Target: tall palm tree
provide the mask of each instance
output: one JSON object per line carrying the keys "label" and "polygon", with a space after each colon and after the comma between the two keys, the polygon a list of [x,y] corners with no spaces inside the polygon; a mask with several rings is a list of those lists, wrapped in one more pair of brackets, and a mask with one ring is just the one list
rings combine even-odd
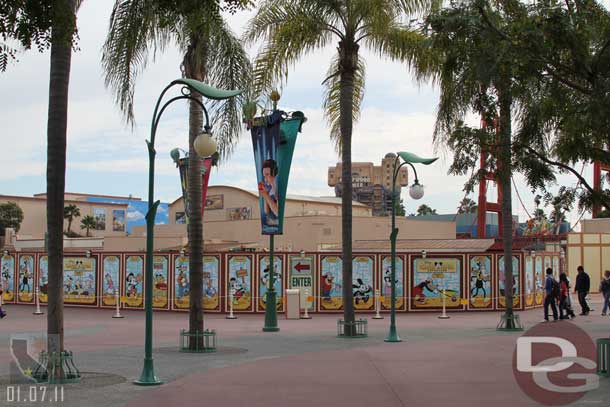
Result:
{"label": "tall palm tree", "polygon": [[364,61],[358,52],[362,44],[377,52],[380,56],[410,63],[419,56],[420,35],[402,22],[405,15],[424,11],[432,1],[424,0],[264,0],[257,13],[248,24],[244,37],[249,42],[263,40],[264,44],[257,57],[254,66],[255,89],[259,92],[266,92],[286,79],[290,68],[305,55],[324,48],[336,41],[337,53],[331,62],[324,84],[326,88],[324,104],[325,114],[331,129],[330,135],[341,155],[342,165],[342,232],[344,320],[346,324],[346,335],[353,335],[350,326],[354,321],[352,283],[352,175],[351,154],[353,122],[358,119],[362,99],[364,95]]}
{"label": "tall palm tree", "polygon": [[[55,17],[52,24],[51,35],[50,74],[47,135],[47,186],[48,280],[47,343],[47,352],[59,355],[64,349],[63,298],[63,238],[65,181],[69,77],[71,65],[72,41],[76,27],[76,12],[81,2],[80,0],[59,0],[55,3]],[[53,368],[49,365],[49,372],[55,371],[55,379],[61,381],[64,376],[63,367],[57,357],[57,365]]]}
{"label": "tall palm tree", "polygon": [[70,204],[64,207],[64,219],[68,219],[68,225],[67,232],[71,234],[71,225],[74,219],[81,216],[80,211],[80,209],[74,204]]}
{"label": "tall palm tree", "polygon": [[[428,16],[426,26],[434,62],[416,67],[419,78],[432,78],[440,86],[440,98],[434,135],[437,145],[451,147],[455,155],[451,169],[453,173],[465,175],[470,169],[478,164],[478,154],[492,153],[485,171],[495,172],[502,193],[501,206],[505,280],[506,328],[514,328],[513,297],[513,259],[512,255],[513,231],[511,178],[514,165],[512,142],[512,127],[513,111],[530,86],[519,72],[520,66],[512,62],[519,59],[506,44],[498,44],[493,26],[501,26],[508,21],[502,2],[494,3],[484,0],[471,0],[451,5]],[[472,109],[483,116],[484,129],[473,129],[464,125],[465,116]],[[466,186],[473,187],[472,178]],[[481,173],[474,176],[481,177],[485,174]]]}
{"label": "tall palm tree", "polygon": [[[150,51],[162,50],[172,42],[183,52],[183,58],[180,65],[184,77],[199,80],[221,88],[234,89],[244,89],[249,86],[251,70],[249,60],[240,42],[234,35],[222,17],[217,0],[204,0],[196,2],[188,0],[173,1],[157,0],[116,0],[110,19],[109,33],[103,48],[102,64],[105,72],[106,85],[112,89],[116,100],[128,123],[134,124],[133,103],[137,75],[146,67]],[[203,233],[201,209],[201,162],[193,147],[193,142],[203,128],[203,111],[197,103],[191,101],[189,105],[189,192],[190,208],[188,230],[189,245],[190,305],[189,332],[203,332],[203,310],[202,306],[203,292]],[[231,151],[242,129],[240,99],[233,98],[211,104],[212,122],[222,158],[226,157]],[[195,92],[192,96],[201,101],[203,96]]]}
{"label": "tall palm tree", "polygon": [[85,215],[81,221],[80,229],[86,229],[86,236],[89,237],[90,235],[90,231],[91,229],[95,229],[97,223],[94,217],[90,215]]}

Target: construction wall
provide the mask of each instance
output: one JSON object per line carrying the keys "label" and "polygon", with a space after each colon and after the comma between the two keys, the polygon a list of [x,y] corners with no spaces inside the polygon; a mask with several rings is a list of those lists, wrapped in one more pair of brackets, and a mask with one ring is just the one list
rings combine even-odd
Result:
{"label": "construction wall", "polygon": [[610,233],[569,233],[567,239],[567,251],[566,255],[567,261],[567,270],[572,282],[574,282],[577,272],[577,267],[582,265],[591,278],[591,292],[597,292],[604,270],[610,269]]}

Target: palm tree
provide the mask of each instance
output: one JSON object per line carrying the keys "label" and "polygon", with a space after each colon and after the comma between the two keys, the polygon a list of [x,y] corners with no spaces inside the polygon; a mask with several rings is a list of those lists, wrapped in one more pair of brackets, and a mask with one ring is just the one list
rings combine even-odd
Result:
{"label": "palm tree", "polygon": [[342,168],[342,221],[343,287],[345,335],[352,336],[350,328],[354,321],[352,283],[352,181],[351,154],[353,122],[358,119],[361,102],[364,95],[365,64],[359,53],[360,46],[365,45],[381,56],[410,63],[418,56],[418,47],[421,37],[416,31],[403,24],[401,19],[404,15],[424,11],[431,1],[425,0],[264,0],[260,6],[257,13],[248,24],[244,37],[250,43],[261,40],[265,41],[253,65],[256,92],[268,92],[278,83],[286,79],[289,69],[305,55],[330,45],[336,40],[337,52],[330,65],[327,78],[323,82],[326,88],[324,104],[325,114],[331,129],[331,138],[341,152]]}
{"label": "palm tree", "polygon": [[74,219],[81,216],[80,211],[80,210],[77,206],[73,204],[70,204],[64,207],[63,219],[68,219],[68,224],[67,233],[71,233],[71,225]]}
{"label": "palm tree", "polygon": [[431,207],[426,204],[422,204],[418,207],[417,212],[417,216],[434,215],[436,215],[437,214],[436,209],[431,208]]}
{"label": "palm tree", "polygon": [[90,215],[85,215],[81,221],[81,226],[80,224],[81,229],[86,229],[86,236],[89,237],[90,235],[90,229],[95,229],[96,225],[96,221],[94,217]]}
{"label": "palm tree", "polygon": [[[505,44],[499,45],[495,39],[497,34],[493,27],[500,27],[508,21],[506,11],[502,9],[502,3],[492,3],[486,0],[475,0],[455,3],[428,16],[425,26],[429,35],[429,41],[436,63],[416,66],[419,78],[431,78],[438,83],[441,92],[434,135],[437,146],[450,146],[455,154],[451,172],[464,175],[465,171],[477,165],[478,156],[472,160],[472,146],[476,144],[476,154],[493,153],[485,171],[495,172],[502,194],[501,206],[506,298],[506,328],[515,328],[515,319],[513,311],[513,259],[512,255],[513,231],[511,178],[513,170],[512,135],[512,113],[520,97],[527,92],[528,84],[524,80],[518,81],[520,65],[512,63],[518,59]],[[473,129],[464,125],[465,114],[472,109],[483,117],[484,129]],[[472,185],[472,178],[467,185]]]}
{"label": "palm tree", "polygon": [[476,213],[477,209],[477,205],[476,202],[471,199],[467,197],[466,197],[460,202],[457,213],[460,214],[465,214]]}
{"label": "palm tree", "polygon": [[[116,0],[110,20],[109,32],[103,48],[102,64],[105,72],[106,85],[112,89],[116,100],[128,123],[134,124],[133,101],[137,75],[145,68],[151,51],[162,50],[172,42],[182,51],[181,71],[184,77],[199,80],[221,88],[244,89],[249,86],[251,69],[247,55],[240,43],[221,16],[218,1],[213,0],[194,2],[187,0],[176,1]],[[190,303],[189,332],[203,332],[203,310],[202,306],[203,290],[203,234],[201,209],[201,162],[193,147],[193,142],[203,128],[203,111],[197,103],[191,101],[189,107],[189,192],[190,208],[188,230],[189,243]],[[211,104],[212,123],[216,128],[216,135],[221,156],[226,157],[231,151],[242,129],[239,104],[241,100],[233,98]],[[203,96],[195,92],[192,96],[201,101]],[[196,347],[196,343],[191,341],[191,346]]]}

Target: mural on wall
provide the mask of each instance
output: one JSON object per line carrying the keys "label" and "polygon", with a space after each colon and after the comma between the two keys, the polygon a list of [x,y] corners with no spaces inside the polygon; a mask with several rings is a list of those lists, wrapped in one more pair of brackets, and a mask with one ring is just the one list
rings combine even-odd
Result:
{"label": "mural on wall", "polygon": [[96,296],[97,288],[96,259],[83,257],[64,257],[64,301],[67,304],[94,305],[98,302]]}
{"label": "mural on wall", "polygon": [[224,195],[220,194],[221,195],[207,195],[204,209],[207,210],[212,210],[223,209],[224,205],[223,203],[224,201]]}
{"label": "mural on wall", "polygon": [[366,310],[373,309],[374,305],[374,259],[369,256],[358,256],[353,258],[352,265],[352,284],[354,308],[356,310]]}
{"label": "mural on wall", "polygon": [[119,290],[120,272],[120,257],[115,255],[104,256],[102,262],[102,305],[107,306],[115,306],[116,304],[115,290]]}
{"label": "mural on wall", "polygon": [[249,207],[241,207],[237,208],[229,208],[227,209],[228,219],[233,221],[234,220],[246,220],[251,219],[251,208]]}
{"label": "mural on wall", "polygon": [[143,307],[143,284],[144,262],[143,256],[136,255],[132,255],[126,257],[125,264],[125,269],[124,290],[125,294],[124,301],[125,306],[132,307]]}
{"label": "mural on wall", "polygon": [[[309,306],[309,310],[315,310],[314,267],[314,256],[289,256],[289,262],[290,266],[289,271],[290,275],[288,280],[290,288],[300,290],[300,303],[302,310]],[[309,302],[306,294],[306,290],[311,299]]]}
{"label": "mural on wall", "polygon": [[33,302],[34,284],[34,256],[30,255],[23,255],[19,257],[18,274],[18,302]]}
{"label": "mural on wall", "polygon": [[125,210],[113,210],[112,212],[113,224],[113,231],[124,232],[125,230]]}
{"label": "mural on wall", "polygon": [[48,256],[44,255],[39,258],[39,282],[38,280],[39,294],[40,302],[44,303],[48,302]]}
{"label": "mural on wall", "polygon": [[219,259],[215,256],[203,256],[203,291],[204,295],[203,300],[203,308],[206,310],[220,310],[219,277]]}
{"label": "mural on wall", "polygon": [[174,265],[174,274],[175,278],[174,285],[174,307],[180,309],[188,309],[190,305],[190,290],[189,267],[189,258],[186,256],[179,256],[175,258]]}
{"label": "mural on wall", "polygon": [[228,260],[228,290],[232,290],[233,294],[233,309],[237,311],[248,311],[252,310],[252,259],[248,256],[230,256]]}
{"label": "mural on wall", "polygon": [[[516,307],[520,306],[520,287],[519,258],[516,256],[512,256],[513,282],[513,288],[512,292],[513,296],[513,307]],[[498,302],[500,307],[505,307],[506,305],[505,279],[504,260],[504,256],[500,256],[498,259],[498,277],[499,275],[498,288],[499,294],[498,298]]]}
{"label": "mural on wall", "polygon": [[536,291],[535,296],[535,305],[542,305],[544,301],[544,281],[545,276],[543,268],[543,259],[540,257],[534,257],[535,261],[534,260],[535,270],[535,287]]}
{"label": "mural on wall", "polygon": [[321,263],[320,297],[320,306],[321,310],[337,310],[342,309],[343,305],[342,288],[342,259],[338,256],[322,256]]}
{"label": "mural on wall", "polygon": [[534,305],[535,301],[535,287],[536,281],[534,269],[534,262],[532,257],[528,255],[525,258],[525,305],[529,307]]}
{"label": "mural on wall", "polygon": [[106,212],[105,208],[93,208],[93,215],[95,222],[95,230],[105,230],[106,228]]}
{"label": "mural on wall", "polygon": [[176,212],[175,215],[175,223],[178,224],[186,224],[186,213],[182,211],[183,212]]}
{"label": "mural on wall", "polygon": [[461,306],[461,260],[454,258],[426,258],[428,259],[416,258],[413,263],[413,281],[412,304],[414,308],[423,308],[442,307],[444,297],[445,303],[447,308],[457,308]]}
{"label": "mural on wall", "polygon": [[153,307],[160,308],[167,308],[169,302],[168,289],[168,260],[167,256],[153,256],[153,293],[152,295]]}
{"label": "mural on wall", "polygon": [[[259,309],[264,310],[266,309],[266,294],[269,287],[270,267],[269,259],[268,255],[263,257],[259,258]],[[276,293],[276,309],[281,311],[283,308],[283,303],[282,299],[283,295],[283,263],[281,258],[274,256],[274,286]]]}
{"label": "mural on wall", "polygon": [[15,260],[14,256],[9,254],[10,255],[3,255],[0,258],[0,268],[1,272],[0,279],[1,277],[0,283],[3,291],[2,298],[5,301],[14,301],[15,297],[15,283],[14,278],[15,264]]}
{"label": "mural on wall", "polygon": [[470,257],[469,284],[470,284],[469,303],[471,308],[488,308],[492,306],[492,289],[491,256],[476,256]]}
{"label": "mural on wall", "polygon": [[[382,259],[382,289],[381,293],[383,300],[381,303],[383,309],[391,309],[391,256],[384,256]],[[403,309],[404,305],[404,261],[402,257],[396,255],[396,274],[395,278],[396,296],[396,301],[395,305],[396,309]]]}

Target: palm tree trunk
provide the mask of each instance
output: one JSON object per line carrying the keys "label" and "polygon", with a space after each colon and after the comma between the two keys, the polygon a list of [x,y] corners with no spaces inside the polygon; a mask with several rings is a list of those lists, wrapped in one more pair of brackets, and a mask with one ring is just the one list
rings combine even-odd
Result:
{"label": "palm tree trunk", "polygon": [[512,194],[510,181],[512,172],[511,155],[512,157],[511,136],[511,117],[512,97],[509,92],[502,89],[499,92],[500,118],[500,135],[499,139],[500,147],[500,182],[502,194],[501,206],[502,216],[502,226],[504,261],[505,285],[505,295],[507,323],[507,328],[515,328],[508,325],[513,323],[512,317],[513,313],[513,268],[512,249],[513,241],[512,237],[513,233],[512,222]]}
{"label": "palm tree trunk", "polygon": [[340,61],[340,117],[342,172],[342,259],[343,297],[345,332],[345,336],[354,336],[356,332],[353,324],[355,320],[353,300],[352,281],[352,175],[351,148],[353,121],[354,81],[358,55],[358,45],[348,41],[341,41],[339,45]]}
{"label": "palm tree trunk", "polygon": [[[189,150],[188,193],[190,208],[188,229],[189,249],[189,270],[190,292],[189,332],[193,334],[203,332],[204,325],[202,301],[203,297],[203,238],[202,215],[202,190],[201,159],[194,150],[193,144],[203,127],[203,113],[201,107],[195,102],[191,101],[189,107]],[[184,58],[185,77],[202,81],[203,77],[201,62],[201,55],[196,48],[201,45],[196,38],[192,38],[189,48]],[[203,341],[192,337],[188,347],[193,350],[203,349]],[[192,96],[202,102],[202,95],[193,92]]]}
{"label": "palm tree trunk", "polygon": [[[47,138],[47,221],[48,243],[48,300],[47,323],[47,352],[59,354],[64,349],[63,282],[63,241],[64,207],[68,105],[69,82],[71,62],[71,42],[65,39],[72,37],[67,30],[71,30],[65,21],[55,21],[52,30],[52,40],[50,62],[49,102],[48,113]],[[75,0],[63,0],[57,7],[65,8],[68,13],[75,13]],[[64,373],[60,362],[59,366],[55,366],[56,375],[55,379],[62,379]]]}

